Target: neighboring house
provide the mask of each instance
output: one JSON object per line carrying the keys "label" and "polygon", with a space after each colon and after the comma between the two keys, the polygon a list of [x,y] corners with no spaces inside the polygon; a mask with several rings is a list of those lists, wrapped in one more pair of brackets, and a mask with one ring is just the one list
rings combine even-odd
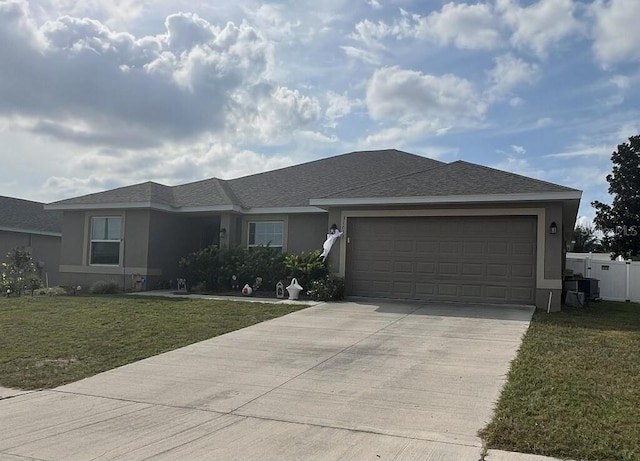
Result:
{"label": "neighboring house", "polygon": [[271,245],[292,253],[321,249],[328,227],[335,222],[344,233],[328,257],[330,270],[346,279],[347,295],[395,298],[529,304],[546,308],[550,295],[553,310],[560,307],[565,242],[570,241],[581,196],[581,191],[461,161],[444,163],[392,149],[352,153],[231,180],[212,179],[171,187],[150,182],[51,203],[46,208],[65,212],[60,272],[64,284],[88,284],[100,279],[120,280],[126,285],[134,273],[147,277],[151,289],[159,281],[178,277],[177,260],[189,252],[210,245]]}
{"label": "neighboring house", "polygon": [[30,251],[34,261],[38,267],[40,277],[45,284],[48,280],[49,286],[56,286],[59,282],[59,270],[62,228],[62,211],[48,211],[44,209],[44,204],[36,202],[13,198],[0,196],[0,261],[5,261],[7,253],[15,247],[24,247]]}

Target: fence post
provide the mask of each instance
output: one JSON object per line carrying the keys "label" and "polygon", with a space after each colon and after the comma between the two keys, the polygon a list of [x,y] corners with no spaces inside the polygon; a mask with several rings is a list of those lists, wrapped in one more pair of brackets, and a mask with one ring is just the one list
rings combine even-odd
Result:
{"label": "fence post", "polygon": [[626,266],[626,291],[625,300],[626,302],[630,302],[630,278],[631,260],[627,260],[626,262],[625,260]]}

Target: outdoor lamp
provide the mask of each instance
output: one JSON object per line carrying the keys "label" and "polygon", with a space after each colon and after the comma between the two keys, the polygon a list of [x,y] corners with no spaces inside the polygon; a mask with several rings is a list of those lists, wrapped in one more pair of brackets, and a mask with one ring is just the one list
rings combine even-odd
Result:
{"label": "outdoor lamp", "polygon": [[226,235],[226,228],[221,228],[219,232],[219,235],[220,239],[225,239]]}
{"label": "outdoor lamp", "polygon": [[555,221],[551,223],[550,228],[550,234],[557,234],[558,228],[556,223]]}

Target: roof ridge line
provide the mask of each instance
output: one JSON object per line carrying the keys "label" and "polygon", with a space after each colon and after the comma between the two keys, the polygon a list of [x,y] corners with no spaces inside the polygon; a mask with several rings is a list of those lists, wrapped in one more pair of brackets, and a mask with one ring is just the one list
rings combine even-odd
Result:
{"label": "roof ridge line", "polygon": [[415,174],[424,173],[424,172],[442,168],[449,166],[452,163],[447,163],[441,162],[442,164],[433,166],[433,167],[417,170],[392,177],[383,179],[376,181],[371,182],[358,186],[350,187],[333,192],[320,198],[328,198],[345,192],[352,191],[391,181],[396,180],[410,176]]}
{"label": "roof ridge line", "polygon": [[215,178],[220,187],[231,203],[231,204],[239,206],[243,208],[248,208],[244,204],[238,197],[232,189],[227,180],[218,178]]}

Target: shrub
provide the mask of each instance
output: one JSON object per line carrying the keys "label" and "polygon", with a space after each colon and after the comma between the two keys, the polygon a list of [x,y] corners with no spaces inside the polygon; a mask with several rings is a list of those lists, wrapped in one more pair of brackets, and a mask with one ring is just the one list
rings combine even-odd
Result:
{"label": "shrub", "polygon": [[41,287],[41,281],[38,275],[36,267],[29,251],[23,247],[16,247],[7,252],[6,259],[2,264],[2,272],[0,278],[0,288],[3,293],[20,295],[28,289],[33,294],[35,290]]}
{"label": "shrub", "polygon": [[296,278],[299,284],[306,290],[310,288],[313,281],[324,279],[328,274],[328,269],[325,262],[320,259],[321,251],[317,250],[309,253],[291,254],[287,254],[284,259],[284,263],[286,268],[286,277],[290,279]]}
{"label": "shrub", "polygon": [[94,283],[91,287],[89,291],[92,294],[116,294],[120,291],[118,283],[113,281],[108,281],[104,280],[102,281],[98,281]]}
{"label": "shrub", "polygon": [[271,287],[284,278],[285,269],[284,262],[284,255],[279,248],[261,247],[244,248],[237,246],[232,247],[220,249],[211,247],[194,252],[181,259],[178,264],[191,286],[196,285],[208,290],[226,290],[231,289],[232,281],[232,276],[236,276],[238,285],[242,287],[246,284],[253,286],[257,278],[262,277],[262,286]]}
{"label": "shrub", "polygon": [[321,279],[312,281],[310,287],[307,293],[312,299],[320,301],[335,301],[344,299],[345,289],[344,279],[330,275],[329,275]]}

